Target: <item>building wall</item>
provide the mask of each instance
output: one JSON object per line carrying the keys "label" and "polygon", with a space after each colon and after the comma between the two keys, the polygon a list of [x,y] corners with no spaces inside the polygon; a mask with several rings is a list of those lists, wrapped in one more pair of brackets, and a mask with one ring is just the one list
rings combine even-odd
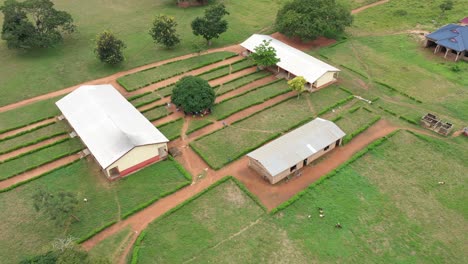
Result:
{"label": "building wall", "polygon": [[[289,168],[275,175],[270,175],[258,161],[249,157],[249,166],[253,169],[272,184],[275,184],[280,181],[292,174],[297,172],[304,167],[303,160],[302,160],[296,164],[296,169],[291,172]],[[336,141],[329,145],[329,147],[327,150],[323,149],[312,155],[307,158],[307,165],[327,153],[336,148]],[[340,138],[339,146],[342,142],[342,138]]]}
{"label": "building wall", "polygon": [[110,170],[116,166],[120,172],[124,171],[134,166],[159,156],[160,155],[159,150],[160,147],[164,147],[167,153],[167,143],[162,143],[160,144],[155,144],[143,146],[136,147],[127,153],[122,157],[108,167],[105,170],[108,177],[110,177]]}
{"label": "building wall", "polygon": [[321,76],[315,83],[317,88],[320,88],[322,86],[332,82],[336,81],[335,76],[335,72],[328,72]]}

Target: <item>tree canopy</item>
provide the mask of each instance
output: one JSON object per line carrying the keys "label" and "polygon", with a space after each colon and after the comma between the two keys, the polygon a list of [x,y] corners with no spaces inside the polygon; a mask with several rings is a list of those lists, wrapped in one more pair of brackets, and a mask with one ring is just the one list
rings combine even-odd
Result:
{"label": "tree canopy", "polygon": [[186,113],[200,113],[204,111],[209,110],[213,105],[216,97],[214,91],[207,81],[199,77],[193,76],[185,76],[180,79],[176,84],[174,88],[172,93],[171,100],[177,107],[181,107]]}
{"label": "tree canopy", "polygon": [[305,85],[307,82],[303,76],[296,76],[296,77],[288,81],[287,83],[290,89],[297,92],[299,98],[299,95],[306,91]]}
{"label": "tree canopy", "polygon": [[270,46],[271,40],[267,41],[263,39],[263,43],[259,45],[254,48],[254,53],[250,54],[250,58],[252,58],[258,66],[262,67],[266,67],[274,65],[275,65],[281,60],[277,57],[276,50],[272,47]]}
{"label": "tree canopy", "polygon": [[113,33],[108,31],[105,31],[100,34],[97,37],[95,52],[99,60],[106,63],[113,65],[122,62],[125,58],[122,50],[127,47],[124,42],[116,37]]}
{"label": "tree canopy", "polygon": [[176,29],[177,23],[173,17],[165,15],[158,15],[153,22],[153,25],[149,32],[149,33],[156,43],[162,44],[168,48],[172,48],[180,42],[179,36],[176,33]]}
{"label": "tree canopy", "polygon": [[276,27],[278,31],[289,37],[298,37],[304,40],[311,40],[320,36],[333,37],[343,32],[346,26],[350,26],[353,20],[350,10],[335,0],[294,0],[291,2],[287,3],[278,11],[276,19]]}
{"label": "tree canopy", "polygon": [[208,45],[211,45],[211,40],[218,37],[227,30],[228,26],[228,22],[222,18],[230,13],[226,11],[224,4],[220,3],[212,6],[206,9],[204,17],[198,17],[193,20],[191,24],[192,29],[195,36],[199,36],[200,35],[206,40]]}
{"label": "tree canopy", "polygon": [[74,214],[77,209],[78,205],[78,200],[75,194],[70,192],[58,192],[57,194],[53,194],[43,189],[39,189],[33,196],[33,205],[36,211],[43,211],[51,220],[55,220],[55,223],[59,226],[63,226],[67,223],[73,218],[75,220],[79,220]]}
{"label": "tree canopy", "polygon": [[6,0],[0,8],[3,14],[4,18],[1,35],[1,38],[7,42],[8,48],[20,48],[27,49],[39,47],[49,47],[54,45],[63,40],[62,33],[72,33],[75,29],[71,15],[64,11],[59,11],[54,8],[54,4],[49,0],[28,0],[21,2],[14,0]]}

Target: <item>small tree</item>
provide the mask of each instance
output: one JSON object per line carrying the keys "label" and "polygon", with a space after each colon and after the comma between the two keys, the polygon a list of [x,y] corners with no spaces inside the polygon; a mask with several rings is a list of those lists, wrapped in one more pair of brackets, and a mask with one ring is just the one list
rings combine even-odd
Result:
{"label": "small tree", "polygon": [[153,26],[150,30],[149,33],[156,43],[162,44],[168,48],[172,48],[180,42],[179,36],[176,33],[176,28],[177,24],[174,18],[166,15],[158,15],[153,22]]}
{"label": "small tree", "polygon": [[203,79],[199,77],[193,76],[185,76],[180,79],[176,84],[174,88],[172,93],[171,100],[177,107],[181,107],[186,113],[199,113],[211,109],[214,103],[215,99],[215,93],[211,86]]}
{"label": "small tree", "polygon": [[446,0],[441,4],[439,5],[440,11],[441,9],[441,13],[440,17],[443,17],[445,14],[445,12],[453,9],[453,6],[454,4],[452,0]]}
{"label": "small tree", "polygon": [[64,11],[59,11],[54,8],[54,4],[49,0],[28,0],[21,2],[14,0],[7,0],[0,8],[3,14],[4,18],[1,35],[1,38],[6,41],[8,48],[20,48],[27,49],[39,47],[49,47],[54,45],[63,40],[62,33],[72,33],[75,29],[71,15]]}
{"label": "small tree", "polygon": [[304,77],[300,76],[296,76],[296,77],[288,81],[287,83],[290,89],[291,89],[297,92],[298,94],[298,98],[302,93],[306,91],[305,85],[307,82]]}
{"label": "small tree", "polygon": [[191,24],[192,29],[195,36],[199,36],[200,35],[207,41],[207,45],[210,46],[212,38],[217,38],[228,29],[228,22],[222,19],[225,15],[229,15],[229,12],[226,11],[224,4],[221,3],[216,5],[212,6],[205,10],[205,14],[204,17],[198,17],[193,20]]}
{"label": "small tree", "polygon": [[266,67],[274,65],[276,65],[281,60],[277,57],[276,50],[272,47],[270,46],[271,40],[265,41],[267,40],[263,40],[263,43],[259,45],[254,48],[254,52],[250,56],[255,62],[259,67]]}
{"label": "small tree", "polygon": [[105,31],[97,36],[96,46],[94,50],[99,60],[106,63],[113,65],[117,64],[125,60],[122,51],[126,46],[123,41],[116,38],[114,34],[108,31]]}
{"label": "small tree", "polygon": [[68,192],[58,192],[57,194],[53,194],[43,189],[39,189],[33,196],[33,205],[36,211],[42,211],[46,215],[52,220],[55,220],[56,226],[63,226],[72,218],[78,221],[79,220],[74,214],[77,209],[78,205],[78,200],[75,194]]}
{"label": "small tree", "polygon": [[276,27],[278,31],[289,37],[298,37],[304,40],[309,40],[317,38],[319,36],[333,37],[343,32],[346,26],[350,26],[353,20],[350,10],[335,0],[295,0],[287,3],[278,11],[276,19]]}

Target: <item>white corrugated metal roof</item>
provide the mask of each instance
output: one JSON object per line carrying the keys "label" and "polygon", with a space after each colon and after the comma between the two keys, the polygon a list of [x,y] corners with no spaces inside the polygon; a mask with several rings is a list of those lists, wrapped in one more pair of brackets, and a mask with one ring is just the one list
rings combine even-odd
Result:
{"label": "white corrugated metal roof", "polygon": [[313,83],[327,72],[339,72],[340,70],[303,52],[288,45],[267,35],[254,34],[239,45],[251,51],[265,40],[267,41],[271,40],[270,46],[274,48],[280,61],[277,65],[283,69],[288,71],[297,76],[303,76],[309,83]]}
{"label": "white corrugated metal roof", "polygon": [[56,104],[70,124],[98,162],[102,168],[106,168],[136,146],[167,142],[167,138],[153,125],[132,105],[111,85],[86,85],[78,88],[63,98],[56,102]]}
{"label": "white corrugated metal roof", "polygon": [[321,150],[345,136],[345,134],[337,125],[330,121],[321,118],[317,118],[312,121],[292,131],[269,143],[247,154],[247,156],[259,161],[269,172],[273,176],[299,163],[305,159]]}

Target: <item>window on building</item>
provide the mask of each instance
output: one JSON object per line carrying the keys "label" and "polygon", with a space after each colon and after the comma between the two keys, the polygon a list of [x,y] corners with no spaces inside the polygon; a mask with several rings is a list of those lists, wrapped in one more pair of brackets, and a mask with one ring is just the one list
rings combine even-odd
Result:
{"label": "window on building", "polygon": [[295,165],[290,168],[290,172],[292,172],[296,170],[297,166]]}
{"label": "window on building", "polygon": [[324,149],[324,151],[327,151],[329,148],[329,146],[326,146]]}

